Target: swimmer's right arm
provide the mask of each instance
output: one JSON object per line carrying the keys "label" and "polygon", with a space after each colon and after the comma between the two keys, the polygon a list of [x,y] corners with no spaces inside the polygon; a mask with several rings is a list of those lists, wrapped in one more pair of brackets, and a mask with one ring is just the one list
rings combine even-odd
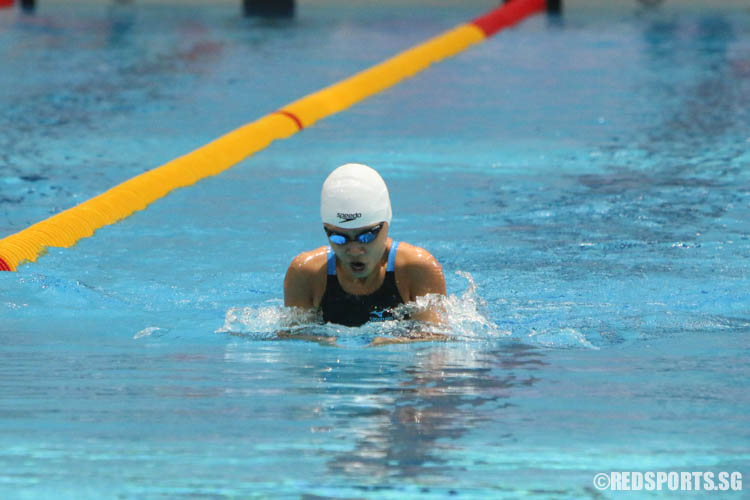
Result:
{"label": "swimmer's right arm", "polygon": [[[312,310],[316,308],[315,299],[315,285],[319,274],[309,254],[300,254],[291,263],[286,274],[284,282],[284,303],[286,307],[294,307]],[[301,334],[297,333],[293,334],[287,330],[277,332],[277,339],[300,340],[306,340],[328,345],[335,345],[336,338],[326,336]]]}
{"label": "swimmer's right arm", "polygon": [[314,273],[306,264],[306,260],[303,254],[299,254],[291,263],[287,271],[284,282],[284,305],[287,307],[298,307],[307,309],[311,309],[315,307],[313,293],[313,287]]}

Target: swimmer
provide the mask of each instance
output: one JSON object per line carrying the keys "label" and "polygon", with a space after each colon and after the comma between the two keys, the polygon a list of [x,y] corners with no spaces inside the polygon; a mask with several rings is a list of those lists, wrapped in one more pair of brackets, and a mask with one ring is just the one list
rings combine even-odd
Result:
{"label": "swimmer", "polygon": [[[401,304],[415,301],[419,297],[429,294],[446,295],[445,279],[440,264],[428,251],[404,242],[396,242],[389,235],[392,214],[388,190],[381,176],[372,168],[359,164],[346,164],[335,169],[324,182],[321,194],[321,215],[324,231],[331,245],[302,253],[293,259],[287,271],[284,283],[284,306],[321,311],[323,321],[350,326],[359,326],[371,321],[382,321],[393,319],[392,309]],[[412,315],[409,319],[440,324],[439,310],[420,310]],[[425,334],[419,340],[445,339],[443,335]],[[373,344],[388,343],[382,337]],[[391,343],[405,340],[389,339]]]}

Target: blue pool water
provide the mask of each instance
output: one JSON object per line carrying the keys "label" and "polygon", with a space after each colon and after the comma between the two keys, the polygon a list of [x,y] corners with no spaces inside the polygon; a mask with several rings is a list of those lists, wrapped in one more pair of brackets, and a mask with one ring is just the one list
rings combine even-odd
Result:
{"label": "blue pool water", "polygon": [[[179,191],[69,249],[52,249],[38,261],[0,275],[0,498],[406,498],[610,498],[618,494],[594,488],[594,474],[612,471],[738,471],[750,478],[749,402],[750,260],[750,10],[739,2],[685,3],[668,1],[653,9],[635,1],[609,5],[571,0],[563,20],[533,19],[269,148],[216,177]],[[294,21],[242,20],[235,2],[175,4],[41,1],[35,16],[0,10],[0,235],[10,234],[214,139],[222,134],[486,11],[495,2],[392,2],[381,6],[329,1],[301,2]],[[282,281],[288,263],[298,252],[325,244],[317,213],[319,187],[331,168],[352,160],[378,167],[392,190],[394,237],[425,247],[441,261],[448,281],[448,324],[456,341],[368,348],[372,336],[395,333],[375,324],[357,330],[321,325],[315,330],[338,337],[337,347],[271,338],[288,313],[282,307]],[[690,492],[661,491],[653,495],[691,496]]]}

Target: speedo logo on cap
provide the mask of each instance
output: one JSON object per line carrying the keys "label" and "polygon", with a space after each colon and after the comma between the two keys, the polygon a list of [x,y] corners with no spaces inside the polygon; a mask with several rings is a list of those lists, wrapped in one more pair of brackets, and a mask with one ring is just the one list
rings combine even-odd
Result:
{"label": "speedo logo on cap", "polygon": [[342,223],[349,222],[357,219],[362,217],[362,213],[337,213],[337,217],[339,217],[340,221],[338,222]]}

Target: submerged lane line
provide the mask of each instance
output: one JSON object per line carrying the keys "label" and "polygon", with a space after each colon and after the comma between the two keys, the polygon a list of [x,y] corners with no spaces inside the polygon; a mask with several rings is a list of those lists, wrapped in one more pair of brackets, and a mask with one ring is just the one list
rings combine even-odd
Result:
{"label": "submerged lane line", "polygon": [[498,32],[545,8],[547,0],[513,0],[468,23],[463,24],[339,82],[291,103],[255,121],[240,127],[199,148],[194,151],[132,178],[97,196],[0,240],[0,271],[15,271],[23,262],[34,261],[49,247],[71,247],[81,239],[92,235],[101,227],[115,223],[146,207],[175,189],[191,185],[204,178],[218,174],[251,155],[265,148],[274,140],[288,137],[326,117],[339,112],[425,69],[432,64],[456,54]]}

